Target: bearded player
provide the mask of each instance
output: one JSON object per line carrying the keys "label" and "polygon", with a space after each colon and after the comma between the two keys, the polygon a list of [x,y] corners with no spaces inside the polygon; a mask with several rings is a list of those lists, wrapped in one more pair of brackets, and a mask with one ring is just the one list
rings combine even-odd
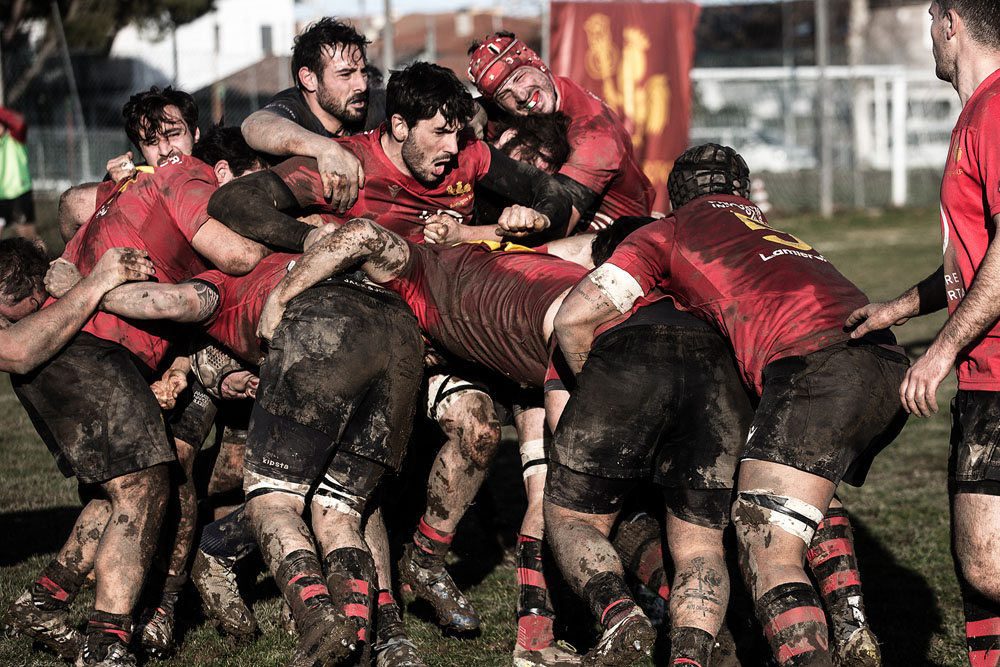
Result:
{"label": "bearded player", "polygon": [[499,32],[482,43],[476,43],[470,48],[469,79],[487,101],[494,103],[507,113],[523,115],[562,112],[571,118],[568,136],[572,150],[566,162],[560,169],[557,178],[574,202],[569,230],[583,231],[577,224],[581,217],[594,229],[606,226],[617,217],[625,215],[650,215],[653,203],[654,190],[635,158],[630,134],[616,115],[603,101],[568,78],[555,75],[533,50],[509,32]]}

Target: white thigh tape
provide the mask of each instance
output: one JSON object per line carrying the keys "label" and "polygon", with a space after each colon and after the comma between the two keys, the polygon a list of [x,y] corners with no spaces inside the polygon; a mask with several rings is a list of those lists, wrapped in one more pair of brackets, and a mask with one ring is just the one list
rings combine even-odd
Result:
{"label": "white thigh tape", "polygon": [[801,539],[809,546],[818,525],[824,518],[824,513],[817,508],[805,502],[795,498],[770,493],[765,490],[757,489],[748,491],[741,491],[738,495],[738,502],[751,503],[769,511],[768,522]]}
{"label": "white thigh tape", "polygon": [[522,475],[524,479],[536,474],[543,473],[546,471],[547,461],[545,450],[545,439],[536,439],[521,443],[519,445],[522,468]]}
{"label": "white thigh tape", "polygon": [[258,495],[261,491],[286,493],[304,499],[309,489],[309,485],[284,481],[262,475],[249,471],[244,471],[244,493],[249,496],[257,491]]}

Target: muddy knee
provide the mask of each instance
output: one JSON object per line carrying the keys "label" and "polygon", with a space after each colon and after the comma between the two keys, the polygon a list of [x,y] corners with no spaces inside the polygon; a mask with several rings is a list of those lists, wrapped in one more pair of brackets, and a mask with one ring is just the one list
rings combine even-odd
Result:
{"label": "muddy knee", "polygon": [[492,399],[480,391],[470,391],[453,403],[443,416],[439,423],[449,438],[454,438],[458,441],[461,455],[479,469],[485,469],[490,465],[498,448],[501,436],[500,425],[494,409]]}

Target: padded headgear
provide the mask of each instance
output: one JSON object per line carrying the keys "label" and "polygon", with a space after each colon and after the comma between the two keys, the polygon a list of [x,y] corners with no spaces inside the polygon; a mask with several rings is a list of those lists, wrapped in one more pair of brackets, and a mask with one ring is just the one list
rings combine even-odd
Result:
{"label": "padded headgear", "polygon": [[468,70],[469,79],[486,99],[492,100],[503,83],[517,70],[523,67],[533,67],[551,77],[549,69],[535,52],[522,41],[512,36],[496,35],[483,43],[472,53]]}
{"label": "padded headgear", "polygon": [[676,160],[667,181],[667,189],[672,205],[676,209],[693,200],[706,195],[715,194],[728,194],[748,198],[750,190],[750,178],[748,166],[741,156],[731,147],[710,143],[693,147],[683,152]]}

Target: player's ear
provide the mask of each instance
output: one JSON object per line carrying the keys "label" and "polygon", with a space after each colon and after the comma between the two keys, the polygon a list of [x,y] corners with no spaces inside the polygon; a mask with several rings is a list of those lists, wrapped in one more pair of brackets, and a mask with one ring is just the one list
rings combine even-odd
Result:
{"label": "player's ear", "polygon": [[194,143],[197,143],[200,139],[200,130],[201,129],[196,126],[194,132]]}
{"label": "player's ear", "polygon": [[409,133],[409,128],[404,118],[399,114],[393,114],[390,120],[390,129],[394,140],[401,142],[407,138]]}
{"label": "player's ear", "polygon": [[298,71],[298,77],[301,84],[306,91],[313,93],[317,91],[317,74],[307,67],[303,66]]}
{"label": "player's ear", "polygon": [[219,186],[223,185],[234,179],[235,177],[227,160],[220,160],[214,165],[213,169]]}

